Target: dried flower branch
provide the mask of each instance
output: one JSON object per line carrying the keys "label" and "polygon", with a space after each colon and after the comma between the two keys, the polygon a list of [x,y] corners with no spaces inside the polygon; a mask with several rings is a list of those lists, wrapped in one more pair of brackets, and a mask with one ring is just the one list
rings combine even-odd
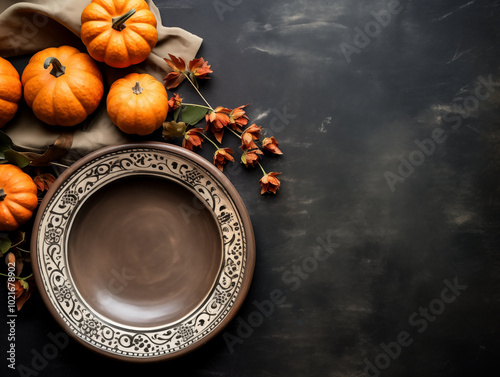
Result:
{"label": "dried flower branch", "polygon": [[[271,172],[267,174],[259,161],[263,153],[257,143],[261,145],[262,149],[277,155],[283,154],[279,148],[277,140],[272,136],[260,141],[262,128],[254,124],[248,127],[249,120],[245,110],[248,104],[236,107],[232,109],[222,106],[212,107],[199,90],[198,79],[209,79],[208,74],[213,73],[209,64],[202,58],[191,60],[187,66],[183,59],[169,54],[170,59],[164,59],[172,70],[165,78],[165,85],[167,89],[176,88],[184,78],[191,84],[206,105],[184,103],[179,94],[174,94],[169,101],[170,110],[173,114],[173,121],[163,123],[163,137],[167,140],[173,137],[182,137],[182,146],[190,150],[197,147],[201,148],[204,139],[210,142],[215,148],[213,163],[222,171],[225,164],[229,161],[234,161],[234,151],[229,148],[221,148],[203,132],[211,132],[218,143],[222,144],[224,133],[227,129],[242,141],[240,147],[242,151],[240,160],[245,166],[251,168],[258,165],[262,169],[263,175],[259,182],[262,194],[269,192],[275,194],[282,183],[275,177],[282,173]],[[206,122],[206,128],[195,127],[203,118]],[[180,115],[182,122],[177,122]]]}

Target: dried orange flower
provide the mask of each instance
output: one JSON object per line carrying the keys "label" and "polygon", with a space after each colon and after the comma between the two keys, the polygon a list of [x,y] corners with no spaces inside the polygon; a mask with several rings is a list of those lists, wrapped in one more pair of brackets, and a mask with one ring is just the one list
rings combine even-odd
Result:
{"label": "dried orange flower", "polygon": [[241,127],[243,127],[247,125],[249,118],[245,115],[245,111],[242,109],[247,106],[248,106],[248,104],[246,105],[240,106],[234,109],[230,112],[229,117],[230,122],[229,123],[234,130],[241,132]]}
{"label": "dried orange flower", "polygon": [[269,138],[264,138],[262,142],[262,145],[263,149],[267,150],[275,154],[283,154],[279,148],[278,147],[278,143],[273,135]]}
{"label": "dried orange flower", "polygon": [[226,161],[234,161],[232,154],[234,154],[234,152],[229,148],[218,148],[214,154],[214,163],[221,171],[223,170],[223,166],[228,162]]}
{"label": "dried orange flower", "polygon": [[165,58],[166,63],[175,71],[180,73],[184,72],[186,68],[186,64],[182,58],[179,58],[171,54],[169,54],[169,56],[171,60]]}
{"label": "dried orange flower", "polygon": [[165,87],[168,89],[172,89],[177,87],[180,83],[182,79],[182,74],[177,72],[170,72],[165,78]]}
{"label": "dried orange flower", "polygon": [[203,135],[203,128],[194,128],[189,130],[185,133],[184,138],[182,142],[182,146],[186,148],[186,149],[193,150],[193,147],[202,147],[203,138],[202,133]]}
{"label": "dried orange flower", "polygon": [[198,58],[200,59],[195,59],[189,62],[189,69],[192,73],[195,78],[200,79],[208,79],[210,78],[205,76],[208,76],[206,75],[213,72],[210,68],[211,66],[202,58]]}
{"label": "dried orange flower", "polygon": [[241,144],[241,149],[245,150],[250,149],[257,148],[257,146],[254,141],[255,140],[259,140],[260,136],[261,128],[263,127],[258,126],[255,124],[253,124],[245,130],[241,136],[242,146]]}
{"label": "dried orange flower", "polygon": [[5,262],[7,265],[12,264],[10,265],[15,265],[16,263],[16,259],[15,255],[11,252],[8,252],[5,257]]}
{"label": "dried orange flower", "polygon": [[164,58],[165,61],[173,71],[168,74],[165,78],[165,85],[167,89],[171,89],[177,87],[181,82],[183,77],[183,73],[186,69],[186,64],[182,58],[178,58],[171,54],[168,54],[171,60]]}
{"label": "dried orange flower", "polygon": [[39,190],[43,192],[44,191],[49,189],[56,179],[52,174],[48,173],[44,173],[38,175],[33,178],[33,180]]}
{"label": "dried orange flower", "polygon": [[276,176],[281,174],[282,173],[271,172],[266,174],[260,179],[259,184],[262,188],[261,190],[261,194],[263,194],[267,192],[270,192],[276,194],[276,192],[280,187],[281,183],[276,177]]}
{"label": "dried orange flower", "polygon": [[182,103],[182,99],[178,93],[176,93],[173,96],[172,95],[168,101],[169,111],[173,111],[180,107]]}
{"label": "dried orange flower", "polygon": [[252,150],[247,150],[242,154],[241,159],[242,163],[247,167],[255,167],[255,164],[258,163],[259,157],[258,155],[263,153],[258,149],[250,149]]}
{"label": "dried orange flower", "polygon": [[18,279],[14,282],[15,296],[16,306],[18,310],[21,310],[26,301],[30,298],[32,290],[33,290],[34,280],[30,279],[31,283],[30,284],[25,280]]}
{"label": "dried orange flower", "polygon": [[207,122],[207,130],[211,130],[214,134],[218,142],[221,143],[224,130],[224,128],[229,122],[229,115],[231,110],[220,106],[216,108],[215,107],[214,111],[210,111],[205,117]]}

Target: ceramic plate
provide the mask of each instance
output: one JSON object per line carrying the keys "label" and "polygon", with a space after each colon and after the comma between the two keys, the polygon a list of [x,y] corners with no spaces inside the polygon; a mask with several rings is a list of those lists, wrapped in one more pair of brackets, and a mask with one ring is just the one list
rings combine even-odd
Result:
{"label": "ceramic plate", "polygon": [[44,301],[53,315],[68,333],[86,346],[109,356],[132,361],[153,361],[179,356],[200,346],[220,332],[240,307],[248,291],[255,263],[255,243],[250,219],[243,203],[236,190],[222,173],[208,161],[194,153],[173,145],[162,143],[140,143],[108,147],[95,152],[76,162],[61,175],[46,195],[39,208],[32,236],[32,245],[34,273]]}

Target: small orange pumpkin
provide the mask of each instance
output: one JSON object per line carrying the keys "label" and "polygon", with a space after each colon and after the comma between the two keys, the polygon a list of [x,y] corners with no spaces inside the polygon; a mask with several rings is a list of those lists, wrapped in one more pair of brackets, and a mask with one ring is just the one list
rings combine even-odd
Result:
{"label": "small orange pumpkin", "polygon": [[14,117],[18,109],[18,105],[22,95],[22,86],[18,72],[8,60],[0,57],[0,128],[1,128]]}
{"label": "small orange pumpkin", "polygon": [[115,124],[124,132],[129,134],[146,135],[151,133],[160,127],[165,120],[168,112],[168,96],[165,87],[157,80],[152,76],[148,74],[131,73],[123,78],[117,80],[111,85],[107,99],[107,111],[111,121]]}
{"label": "small orange pumpkin", "polygon": [[9,164],[2,164],[0,167],[0,231],[11,231],[15,230],[21,225],[28,221],[32,216],[38,204],[37,191],[37,187],[30,176],[22,171],[19,167]]}
{"label": "small orange pumpkin", "polygon": [[158,38],[156,18],[150,10],[148,4],[143,0],[94,0],[82,11],[81,20],[81,38],[91,56],[96,60],[116,68],[124,68],[134,64],[138,64],[146,59],[157,42]]}
{"label": "small orange pumpkin", "polygon": [[33,55],[23,72],[21,80],[24,87],[24,97],[27,103],[32,109],[37,118],[50,125],[69,126],[75,125],[86,119],[88,115],[95,111],[101,101],[104,91],[102,75],[94,60],[88,55],[71,46],[62,46],[44,49]]}

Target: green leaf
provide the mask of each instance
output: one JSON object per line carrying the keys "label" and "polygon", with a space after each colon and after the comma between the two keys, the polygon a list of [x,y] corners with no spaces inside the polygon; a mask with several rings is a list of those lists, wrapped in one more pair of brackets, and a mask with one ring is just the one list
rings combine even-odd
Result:
{"label": "green leaf", "polygon": [[9,251],[10,248],[12,244],[9,238],[1,236],[0,237],[0,251],[2,255]]}
{"label": "green leaf", "polygon": [[195,125],[199,122],[204,118],[208,111],[208,109],[204,107],[200,106],[192,105],[188,105],[183,107],[182,114],[182,121],[190,125]]}
{"label": "green leaf", "polygon": [[11,149],[9,149],[4,151],[4,155],[6,160],[13,164],[19,166],[17,167],[23,168],[29,165],[30,161],[27,157],[18,152],[15,151]]}
{"label": "green leaf", "polygon": [[180,105],[174,112],[173,117],[173,121],[176,122],[177,122],[178,117],[180,113],[181,107]]}
{"label": "green leaf", "polygon": [[0,152],[4,152],[7,150],[12,149],[13,145],[13,143],[11,139],[7,134],[0,130]]}

